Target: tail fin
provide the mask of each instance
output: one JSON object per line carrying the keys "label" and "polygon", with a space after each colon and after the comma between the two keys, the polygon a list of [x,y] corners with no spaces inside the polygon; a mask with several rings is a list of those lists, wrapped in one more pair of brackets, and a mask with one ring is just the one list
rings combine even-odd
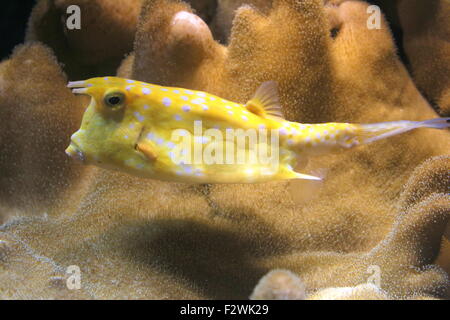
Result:
{"label": "tail fin", "polygon": [[450,118],[438,118],[429,120],[421,121],[401,121],[387,122],[371,124],[366,124],[360,125],[361,130],[359,139],[361,143],[369,143],[383,139],[392,136],[396,135],[418,128],[427,128],[444,129],[450,127]]}
{"label": "tail fin", "polygon": [[419,122],[420,126],[420,127],[431,128],[441,129],[448,128],[450,127],[450,118],[435,118],[437,119],[433,119]]}

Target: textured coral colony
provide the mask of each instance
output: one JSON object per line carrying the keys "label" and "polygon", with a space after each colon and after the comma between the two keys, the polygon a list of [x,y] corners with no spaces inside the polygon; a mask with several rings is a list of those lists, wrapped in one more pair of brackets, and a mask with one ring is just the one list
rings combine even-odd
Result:
{"label": "textured coral colony", "polygon": [[[380,28],[368,28],[369,3],[361,1],[328,0],[113,0],[39,0],[31,13],[24,43],[16,47],[10,57],[0,63],[0,299],[448,299],[450,295],[450,130],[421,129],[310,162],[305,171],[327,174],[323,182],[301,180],[250,184],[187,184],[163,182],[78,164],[63,153],[79,124],[88,101],[85,96],[74,96],[66,83],[98,76],[113,75],[157,84],[205,91],[244,104],[263,81],[276,80],[286,119],[304,123],[343,122],[363,123],[400,120],[421,120],[450,115],[450,2],[445,0],[417,0],[377,1],[382,10]],[[75,4],[81,8],[81,29],[67,29],[67,6]],[[81,273],[81,289],[71,291],[66,284],[69,266],[78,266]],[[394,39],[394,30],[403,36]]]}

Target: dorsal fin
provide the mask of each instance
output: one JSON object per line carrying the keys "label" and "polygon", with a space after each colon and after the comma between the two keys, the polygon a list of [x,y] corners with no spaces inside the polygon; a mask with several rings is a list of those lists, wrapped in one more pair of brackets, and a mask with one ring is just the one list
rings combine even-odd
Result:
{"label": "dorsal fin", "polygon": [[268,118],[285,119],[281,111],[281,106],[279,100],[278,94],[277,85],[275,81],[269,81],[262,83],[260,87],[259,87],[251,100],[249,100],[245,106],[247,110],[255,114],[264,118]]}

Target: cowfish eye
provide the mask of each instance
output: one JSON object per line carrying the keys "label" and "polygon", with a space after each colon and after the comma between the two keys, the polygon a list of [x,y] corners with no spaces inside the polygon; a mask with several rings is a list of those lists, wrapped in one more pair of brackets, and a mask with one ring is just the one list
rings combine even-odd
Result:
{"label": "cowfish eye", "polygon": [[105,105],[113,109],[117,109],[121,107],[123,104],[125,100],[125,96],[123,93],[119,92],[114,92],[107,94],[104,98]]}

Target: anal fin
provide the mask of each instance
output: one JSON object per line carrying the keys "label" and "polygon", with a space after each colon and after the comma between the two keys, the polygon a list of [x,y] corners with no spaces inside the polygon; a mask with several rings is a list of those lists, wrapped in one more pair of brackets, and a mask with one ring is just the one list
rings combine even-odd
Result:
{"label": "anal fin", "polygon": [[296,179],[311,180],[321,181],[322,179],[322,178],[310,175],[300,173],[296,172],[293,173],[295,173],[295,177]]}
{"label": "anal fin", "polygon": [[283,174],[286,179],[293,179],[312,180],[320,181],[323,179],[321,178],[316,176],[310,175],[305,174],[294,171],[291,166],[286,166],[283,171]]}

